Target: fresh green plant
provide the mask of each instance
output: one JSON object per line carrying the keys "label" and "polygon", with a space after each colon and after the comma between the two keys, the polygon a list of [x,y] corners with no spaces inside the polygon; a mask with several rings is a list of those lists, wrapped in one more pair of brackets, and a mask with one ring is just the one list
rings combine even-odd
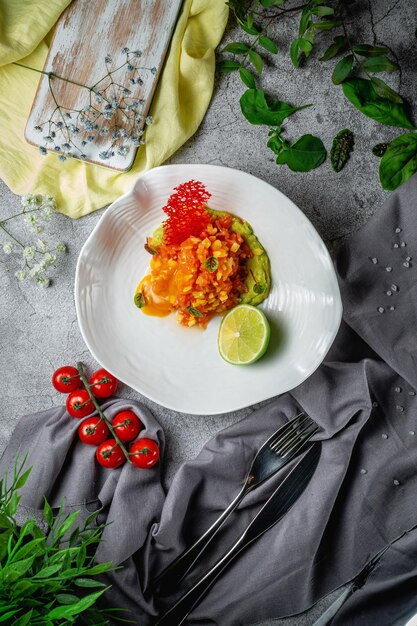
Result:
{"label": "fresh green plant", "polygon": [[[277,156],[277,164],[286,164],[294,171],[310,171],[323,163],[326,157],[325,149],[319,138],[306,134],[290,145],[281,136],[281,125],[288,116],[310,105],[294,106],[268,96],[258,85],[259,79],[265,67],[265,53],[278,54],[278,46],[269,35],[272,24],[299,13],[298,33],[291,43],[289,52],[292,63],[297,68],[303,67],[313,53],[318,37],[329,31],[338,31],[320,59],[324,63],[340,57],[332,71],[332,82],[341,88],[346,99],[363,114],[382,124],[412,130],[416,128],[409,117],[402,97],[390,86],[376,74],[383,72],[391,73],[399,70],[399,66],[390,56],[391,50],[387,46],[356,42],[349,30],[347,17],[352,0],[312,0],[292,6],[290,0],[229,0],[227,3],[246,40],[230,42],[223,49],[223,53],[231,53],[234,57],[222,59],[218,65],[221,72],[237,71],[242,82],[247,88],[240,100],[242,114],[252,124],[262,124],[274,127],[269,133],[268,145]],[[394,140],[381,161],[380,180],[384,189],[394,189],[417,171],[417,159],[415,149],[417,134],[407,133]],[[353,137],[342,140],[338,134],[332,147],[331,162],[335,171],[340,171],[346,163],[353,148]]]}
{"label": "fresh green plant", "polygon": [[346,164],[350,157],[350,155],[354,148],[354,133],[348,129],[343,129],[337,133],[333,140],[330,155],[332,166],[335,172],[340,172]]}
{"label": "fresh green plant", "polygon": [[10,231],[9,222],[18,218],[22,218],[33,234],[40,234],[43,230],[43,223],[50,220],[56,209],[56,200],[50,195],[39,195],[27,194],[21,198],[22,210],[12,215],[0,220],[0,229],[7,235],[8,239],[2,242],[3,252],[8,255],[15,253],[21,253],[22,266],[14,273],[19,282],[31,277],[41,287],[48,287],[51,283],[51,279],[43,274],[57,261],[56,252],[65,253],[68,247],[62,241],[51,244],[39,238],[35,241],[24,242],[15,234]]}
{"label": "fresh green plant", "polygon": [[48,527],[48,534],[44,534],[37,520],[29,519],[20,527],[16,520],[16,514],[21,497],[19,493],[28,479],[31,469],[25,470],[26,457],[21,463],[17,458],[12,476],[5,475],[0,482],[0,623],[15,626],[49,626],[73,624],[90,624],[96,626],[110,625],[110,620],[127,621],[117,617],[119,609],[104,610],[97,608],[96,601],[109,589],[97,579],[98,575],[112,570],[111,563],[94,564],[94,554],[101,537],[104,526],[96,523],[98,512],[92,513],[82,525],[77,525],[78,511],[65,516],[60,506],[56,516],[46,500],[44,507],[44,517]]}

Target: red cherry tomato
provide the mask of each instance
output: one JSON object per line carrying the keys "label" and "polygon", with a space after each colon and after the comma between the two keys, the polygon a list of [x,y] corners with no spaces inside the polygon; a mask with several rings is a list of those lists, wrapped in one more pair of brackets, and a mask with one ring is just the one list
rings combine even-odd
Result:
{"label": "red cherry tomato", "polygon": [[92,375],[89,382],[91,389],[92,393],[97,397],[102,398],[106,398],[111,396],[115,393],[118,384],[118,380],[114,376],[104,369],[100,369],[95,372]]}
{"label": "red cherry tomato", "polygon": [[57,369],[53,374],[52,379],[52,383],[54,387],[58,392],[63,393],[70,393],[75,390],[82,386],[82,382],[78,374],[78,370],[74,367],[70,366],[64,366]]}
{"label": "red cherry tomato", "polygon": [[129,410],[125,410],[118,413],[114,418],[112,422],[112,425],[121,441],[126,442],[132,441],[136,438],[143,426],[142,423],[133,411]]}
{"label": "red cherry tomato", "polygon": [[129,451],[132,464],[141,468],[149,468],[156,464],[159,458],[159,449],[158,445],[154,440],[147,438],[142,438],[132,444]]}
{"label": "red cherry tomato", "polygon": [[99,463],[103,466],[107,468],[116,468],[120,466],[124,463],[126,459],[121,448],[117,443],[115,439],[109,439],[101,444],[96,451],[96,457]]}
{"label": "red cherry tomato", "polygon": [[104,442],[109,435],[109,429],[104,420],[97,416],[89,418],[83,421],[78,430],[79,437],[82,442],[89,445],[98,445]]}
{"label": "red cherry tomato", "polygon": [[66,407],[68,412],[72,417],[77,418],[83,418],[90,414],[94,412],[95,408],[93,403],[90,399],[89,395],[86,389],[81,389],[72,392],[69,395],[66,402]]}

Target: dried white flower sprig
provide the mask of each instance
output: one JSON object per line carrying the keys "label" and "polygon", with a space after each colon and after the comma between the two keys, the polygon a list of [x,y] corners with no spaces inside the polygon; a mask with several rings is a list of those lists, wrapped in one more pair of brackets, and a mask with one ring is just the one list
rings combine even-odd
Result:
{"label": "dried white flower sprig", "polygon": [[[43,145],[38,149],[42,155],[47,155],[49,151],[57,153],[58,159],[64,161],[73,156],[82,160],[87,158],[86,147],[91,143],[100,146],[99,159],[108,160],[116,154],[125,158],[134,149],[144,144],[144,128],[152,123],[152,117],[144,115],[145,100],[137,96],[137,91],[144,83],[144,73],[157,75],[157,68],[141,65],[142,52],[124,47],[121,51],[126,58],[122,64],[112,69],[113,59],[109,53],[104,59],[106,71],[103,77],[92,85],[85,85],[50,72],[40,70],[16,62],[15,65],[47,75],[49,88],[55,107],[48,119],[35,125],[35,129],[42,137]],[[85,89],[86,95],[85,104],[76,110],[63,106],[58,100],[54,86],[55,80],[61,80]]]}
{"label": "dried white flower sprig", "polygon": [[23,210],[0,221],[0,229],[9,237],[2,244],[3,252],[8,255],[19,256],[21,265],[15,273],[16,278],[21,282],[27,278],[32,279],[41,287],[45,288],[51,285],[51,279],[44,274],[50,267],[55,265],[57,258],[56,253],[64,253],[68,250],[64,242],[49,243],[39,238],[34,241],[24,242],[10,232],[8,222],[17,218],[21,217],[32,233],[38,235],[44,231],[44,223],[50,220],[56,209],[56,201],[52,195],[40,195],[26,194],[21,200]]}

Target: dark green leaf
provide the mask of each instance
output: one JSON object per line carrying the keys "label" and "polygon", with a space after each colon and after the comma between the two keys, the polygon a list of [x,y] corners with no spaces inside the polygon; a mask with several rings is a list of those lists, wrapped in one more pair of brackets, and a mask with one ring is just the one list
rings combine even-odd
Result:
{"label": "dark green leaf", "polygon": [[299,36],[303,36],[306,31],[310,26],[312,23],[311,14],[308,6],[303,9],[301,16],[299,27]]}
{"label": "dark green leaf", "polygon": [[265,49],[273,54],[275,54],[278,52],[278,48],[276,44],[273,40],[268,37],[262,35],[259,39],[259,44]]}
{"label": "dark green leaf", "polygon": [[244,43],[237,42],[233,42],[233,43],[228,44],[224,47],[222,51],[225,52],[229,52],[235,54],[245,54],[249,49],[248,45]]}
{"label": "dark green leaf", "polygon": [[22,559],[28,555],[35,556],[41,552],[44,547],[46,542],[46,538],[42,538],[38,539],[35,539],[27,543],[16,552],[13,556],[13,561],[18,561]]}
{"label": "dark green leaf", "polygon": [[44,499],[44,507],[43,512],[45,520],[47,523],[49,527],[51,527],[53,523],[53,517],[54,517],[52,509],[46,499]]}
{"label": "dark green leaf", "polygon": [[298,38],[298,44],[299,48],[305,55],[307,57],[309,56],[313,48],[313,46],[311,42],[306,39],[302,38]]}
{"label": "dark green leaf", "polygon": [[13,626],[25,626],[29,624],[30,624],[33,612],[32,608],[30,611],[21,616],[15,621],[13,622]]}
{"label": "dark green leaf", "polygon": [[63,537],[73,526],[79,514],[79,511],[75,511],[66,517],[62,523],[58,528],[56,532],[57,537]]}
{"label": "dark green leaf", "polygon": [[349,75],[353,67],[354,57],[353,55],[348,55],[340,60],[335,67],[332,76],[332,82],[337,85],[343,82]]}
{"label": "dark green leaf", "polygon": [[239,71],[240,76],[241,80],[245,85],[251,89],[255,89],[256,87],[256,82],[254,77],[252,73],[245,68],[241,67]]}
{"label": "dark green leaf", "polygon": [[188,306],[186,309],[191,316],[198,318],[202,318],[203,316],[203,315],[198,308],[192,306]]}
{"label": "dark green leaf", "polygon": [[38,589],[38,585],[39,583],[35,580],[35,584],[31,583],[29,579],[23,578],[16,583],[13,588],[13,597],[17,597],[22,596],[28,598],[32,594]]}
{"label": "dark green leaf", "polygon": [[264,91],[259,89],[248,89],[242,96],[240,100],[240,104],[242,112],[246,119],[252,124],[258,125],[263,124],[271,126],[277,126],[281,125],[284,119],[295,112],[312,105],[304,105],[300,107],[295,107],[287,103],[277,100],[268,102],[265,95]]}
{"label": "dark green leaf", "polygon": [[91,575],[95,575],[107,572],[111,569],[112,563],[110,562],[104,562],[106,563],[101,563],[89,568],[88,572],[85,572],[86,574]]}
{"label": "dark green leaf", "polygon": [[29,571],[32,566],[35,556],[30,557],[13,563],[7,567],[3,573],[3,579],[8,583],[14,582],[23,576]]}
{"label": "dark green leaf", "polygon": [[0,622],[4,622],[9,620],[12,617],[18,613],[20,609],[16,609],[8,611],[7,612],[0,616]]}
{"label": "dark green leaf", "polygon": [[78,568],[81,569],[86,559],[87,553],[86,547],[85,545],[81,545],[77,556],[76,563]]}
{"label": "dark green leaf", "polygon": [[204,265],[207,270],[211,273],[215,272],[219,266],[219,262],[218,261],[215,257],[212,256],[207,258]]}
{"label": "dark green leaf", "polygon": [[265,292],[265,286],[261,283],[256,282],[253,287],[253,289],[254,293],[259,294],[261,294]]}
{"label": "dark green leaf", "polygon": [[379,173],[381,183],[384,189],[393,190],[401,185],[417,172],[417,133],[407,133],[398,137],[391,142],[381,159]]}
{"label": "dark green leaf", "polygon": [[20,538],[22,539],[33,532],[33,530],[37,522],[33,519],[28,519],[23,525],[20,529]]}
{"label": "dark green leaf", "polygon": [[236,61],[232,60],[223,60],[218,63],[217,67],[220,72],[225,72],[223,73],[230,72],[236,70],[240,68],[240,64]]}
{"label": "dark green leaf", "polygon": [[262,73],[263,65],[263,61],[261,56],[255,51],[251,49],[249,53],[249,58],[252,64],[258,73]]}
{"label": "dark green leaf", "polygon": [[334,38],[334,43],[330,45],[323,55],[320,59],[320,61],[327,61],[336,56],[340,53],[346,51],[347,47],[347,42],[345,36],[338,36]]}
{"label": "dark green leaf", "polygon": [[144,294],[140,291],[138,293],[137,291],[134,297],[134,304],[139,308],[143,308],[146,304],[146,302]]}
{"label": "dark green leaf", "polygon": [[381,79],[375,76],[374,75],[371,79],[372,85],[377,94],[382,97],[393,102],[403,103],[403,98]]}
{"label": "dark green leaf", "polygon": [[318,6],[316,7],[311,9],[311,12],[315,15],[319,17],[323,17],[331,15],[335,14],[334,13],[334,9],[330,7],[324,6]]}
{"label": "dark green leaf", "polygon": [[343,22],[340,20],[329,20],[325,21],[317,22],[315,23],[315,27],[319,30],[329,30],[336,27],[340,26]]}
{"label": "dark green leaf", "polygon": [[300,60],[301,60],[300,56],[299,39],[297,38],[292,41],[290,48],[290,57],[294,67],[298,68],[300,65]]}
{"label": "dark green leaf", "polygon": [[375,145],[372,149],[372,154],[378,157],[382,157],[385,153],[387,149],[389,144],[387,143],[380,143]]}
{"label": "dark green leaf", "polygon": [[[277,164],[286,164],[293,171],[306,172],[316,168],[323,163],[327,155],[326,150],[321,140],[317,137],[308,134],[302,136],[290,146],[284,145],[277,155],[276,160]],[[272,147],[269,141],[267,146]]]}
{"label": "dark green leaf", "polygon": [[370,80],[359,78],[353,78],[342,82],[342,88],[345,96],[353,105],[365,115],[383,124],[404,128],[414,129],[415,128],[407,115],[403,104],[393,102],[378,95],[371,84]]}
{"label": "dark green leaf", "polygon": [[4,529],[11,528],[13,525],[11,521],[10,522],[10,518],[5,515],[1,513],[0,514],[0,529]]}
{"label": "dark green leaf", "polygon": [[398,64],[383,56],[379,56],[375,57],[371,57],[367,59],[362,63],[362,67],[369,72],[392,72],[400,70]]}
{"label": "dark green leaf", "polygon": [[247,33],[251,35],[258,35],[260,32],[258,28],[252,24],[241,22],[240,24],[242,29]]}
{"label": "dark green leaf", "polygon": [[9,517],[13,517],[15,514],[17,510],[18,505],[20,498],[17,492],[14,492],[7,507],[5,507],[5,512]]}
{"label": "dark green leaf", "polygon": [[76,603],[71,605],[57,607],[53,609],[49,612],[48,616],[49,620],[57,620],[68,619],[83,612],[88,608],[94,605],[96,601],[104,592],[104,590],[88,595],[81,599]]}
{"label": "dark green leaf", "polygon": [[389,53],[389,49],[385,47],[372,46],[367,44],[360,44],[352,46],[355,53],[365,57],[372,57],[377,56],[384,55]]}
{"label": "dark green leaf", "polygon": [[260,3],[263,7],[268,8],[274,6],[279,6],[283,4],[285,0],[260,0]]}
{"label": "dark green leaf", "polygon": [[79,599],[78,597],[72,594],[63,593],[57,595],[56,598],[59,604],[68,605],[75,604]]}
{"label": "dark green leaf", "polygon": [[346,164],[354,147],[354,137],[353,132],[348,129],[343,129],[337,133],[333,140],[330,155],[331,163],[335,172],[340,172]]}
{"label": "dark green leaf", "polygon": [[22,488],[26,483],[29,476],[31,472],[32,468],[30,468],[19,477],[15,485],[15,489],[17,490]]}
{"label": "dark green leaf", "polygon": [[35,574],[34,578],[48,578],[52,576],[62,569],[60,564],[57,565],[55,565],[47,566]]}
{"label": "dark green leaf", "polygon": [[149,254],[154,255],[155,255],[159,252],[154,248],[152,248],[147,241],[144,245],[144,248]]}
{"label": "dark green leaf", "polygon": [[78,578],[73,581],[76,586],[84,588],[104,587],[105,585],[101,582],[92,578]]}

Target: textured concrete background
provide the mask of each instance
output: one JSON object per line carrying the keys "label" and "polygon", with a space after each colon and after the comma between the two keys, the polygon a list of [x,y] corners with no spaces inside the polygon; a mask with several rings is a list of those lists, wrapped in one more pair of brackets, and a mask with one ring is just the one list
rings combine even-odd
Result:
{"label": "textured concrete background", "polygon": [[[218,78],[211,106],[197,134],[171,159],[171,163],[210,163],[234,167],[251,173],[274,185],[291,198],[308,216],[330,248],[357,229],[376,211],[388,194],[381,189],[378,177],[379,160],[370,153],[374,143],[391,139],[403,131],[376,124],[359,113],[344,98],[339,87],[332,86],[330,75],[335,61],[322,64],[314,58],[301,70],[293,69],[288,57],[288,44],[295,35],[297,24],[294,18],[277,23],[274,34],[281,52],[268,63],[262,86],[276,96],[294,104],[313,103],[314,107],[295,114],[284,125],[290,139],[294,139],[307,132],[319,135],[328,149],[337,130],[348,127],[355,132],[355,150],[346,168],[339,175],[333,172],[328,161],[318,169],[306,174],[293,173],[284,166],[276,166],[271,152],[266,148],[267,128],[250,126],[241,115],[238,100],[244,89],[236,75],[224,75]],[[69,253],[61,257],[52,275],[55,281],[50,289],[43,290],[28,282],[20,283],[15,279],[16,259],[1,255],[0,290],[0,397],[0,452],[4,449],[14,425],[20,416],[60,404],[62,400],[50,386],[50,376],[55,367],[81,359],[90,368],[96,367],[78,331],[73,298],[73,280],[79,249],[103,213],[99,211],[75,222],[59,214],[47,227],[45,239],[68,242]],[[391,75],[387,81],[411,102],[415,102],[416,66],[417,49],[414,34],[417,24],[415,0],[361,0],[355,4],[352,34],[356,41],[389,45],[403,68],[401,74]],[[180,463],[195,456],[207,440],[218,431],[246,415],[251,409],[223,415],[202,418],[168,411],[125,387],[121,387],[120,395],[143,400],[153,411],[165,430],[168,444],[165,468],[167,485]],[[0,180],[0,219],[17,211],[21,203]],[[297,625],[311,625],[328,601],[324,601],[307,614],[273,623]],[[333,35],[323,34],[319,48],[325,50]],[[224,41],[232,41],[240,34],[229,28]],[[23,234],[25,230],[20,224],[13,224],[15,234]]]}

